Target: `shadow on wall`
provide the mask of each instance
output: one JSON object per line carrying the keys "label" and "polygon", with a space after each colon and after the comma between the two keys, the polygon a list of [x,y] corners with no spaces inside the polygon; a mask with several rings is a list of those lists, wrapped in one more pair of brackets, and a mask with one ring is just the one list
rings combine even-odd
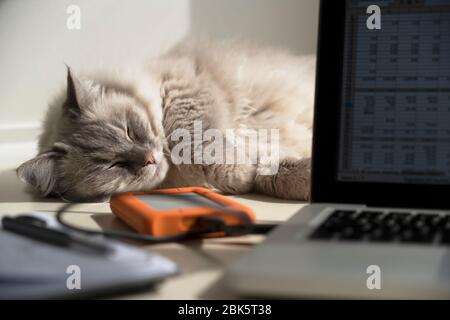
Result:
{"label": "shadow on wall", "polygon": [[319,0],[233,0],[191,0],[191,33],[195,35],[209,36],[215,39],[223,39],[238,36],[263,44],[286,47],[295,53],[308,54],[316,52],[316,44],[319,8]]}

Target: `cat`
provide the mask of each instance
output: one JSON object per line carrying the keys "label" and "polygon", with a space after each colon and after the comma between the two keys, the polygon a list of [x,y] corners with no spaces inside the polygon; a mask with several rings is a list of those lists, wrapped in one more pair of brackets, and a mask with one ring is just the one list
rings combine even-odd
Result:
{"label": "cat", "polygon": [[[166,53],[144,65],[130,66],[123,68],[105,68],[91,73],[79,74],[68,67],[66,87],[50,102],[38,143],[38,155],[17,168],[17,176],[44,196],[57,196],[69,201],[103,201],[115,192],[147,190],[157,188],[192,186],[205,186],[230,194],[260,193],[284,199],[308,200],[310,187],[310,168],[315,62],[314,56],[297,56],[278,48],[268,48],[238,40],[214,41],[187,40]],[[195,135],[195,122],[201,122],[202,130],[213,129],[223,132],[228,129],[237,129],[239,133],[248,130],[277,129],[278,156],[277,171],[273,174],[263,174],[268,162],[244,163],[173,163],[171,153],[179,142],[169,138],[180,129]],[[233,142],[225,141],[234,148],[239,148]],[[194,153],[182,155],[192,158]]]}

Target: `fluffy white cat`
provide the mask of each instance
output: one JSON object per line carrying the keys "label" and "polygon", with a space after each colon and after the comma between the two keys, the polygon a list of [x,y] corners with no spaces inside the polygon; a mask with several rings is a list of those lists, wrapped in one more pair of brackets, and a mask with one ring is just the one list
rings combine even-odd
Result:
{"label": "fluffy white cat", "polygon": [[[43,195],[55,195],[71,200],[90,200],[104,198],[115,192],[144,190],[159,187],[192,186],[206,186],[216,188],[226,193],[239,194],[253,191],[287,199],[307,199],[309,195],[311,132],[313,110],[315,59],[311,56],[296,56],[278,49],[261,47],[238,41],[206,42],[188,40],[166,54],[142,66],[99,70],[81,75],[69,69],[66,88],[54,99],[49,108],[40,138],[38,155],[20,166],[17,170],[19,177],[36,188]],[[242,163],[197,163],[194,152],[199,146],[192,143],[192,153],[181,155],[193,161],[174,164],[173,151],[179,141],[171,138],[180,129],[195,136],[198,132],[194,123],[201,123],[201,130],[215,129],[225,135],[226,129],[235,129],[236,136],[251,131],[278,129],[278,139],[266,142],[270,148],[276,142],[278,163],[274,174],[262,174],[267,164],[258,152],[254,162]],[[229,146],[237,152],[240,146],[226,138],[223,146]],[[246,146],[245,155],[251,153],[255,148]],[[213,141],[202,141],[201,146],[206,147]]]}

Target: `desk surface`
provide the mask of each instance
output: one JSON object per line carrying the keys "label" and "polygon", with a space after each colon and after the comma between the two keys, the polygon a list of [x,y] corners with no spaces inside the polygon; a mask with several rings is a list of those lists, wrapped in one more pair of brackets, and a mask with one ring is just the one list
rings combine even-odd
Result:
{"label": "desk surface", "polygon": [[[258,235],[250,235],[248,236],[175,243],[141,246],[143,249],[158,253],[171,259],[178,264],[181,271],[179,275],[166,280],[155,289],[120,296],[117,298],[130,299],[227,299],[236,298],[226,287],[221,280],[224,268],[235,259],[249,250],[265,237]],[[23,183],[18,180],[13,169],[9,166],[0,168],[0,215],[9,214],[16,214],[34,211],[45,212],[52,215],[62,203],[54,200],[37,198],[25,190]],[[287,201],[256,195],[247,195],[232,197],[254,209],[258,222],[283,222],[305,205],[301,202]],[[127,228],[123,223],[113,216],[107,203],[96,203],[94,204],[84,204],[73,207],[67,217],[68,221],[83,227],[125,229]]]}

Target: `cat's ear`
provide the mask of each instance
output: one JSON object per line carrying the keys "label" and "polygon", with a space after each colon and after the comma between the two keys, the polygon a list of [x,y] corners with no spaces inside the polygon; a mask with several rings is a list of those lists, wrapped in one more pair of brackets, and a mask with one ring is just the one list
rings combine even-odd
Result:
{"label": "cat's ear", "polygon": [[18,167],[16,171],[19,178],[23,181],[37,189],[43,196],[50,194],[55,188],[56,182],[55,167],[55,163],[56,159],[59,155],[59,152],[55,151],[50,151],[39,155],[32,159],[27,161]]}
{"label": "cat's ear", "polygon": [[98,86],[94,86],[91,81],[82,80],[75,75],[71,68],[67,66],[67,91],[66,101],[64,107],[73,113],[78,115],[82,112],[83,108],[86,108],[94,102],[95,96],[98,92]]}

